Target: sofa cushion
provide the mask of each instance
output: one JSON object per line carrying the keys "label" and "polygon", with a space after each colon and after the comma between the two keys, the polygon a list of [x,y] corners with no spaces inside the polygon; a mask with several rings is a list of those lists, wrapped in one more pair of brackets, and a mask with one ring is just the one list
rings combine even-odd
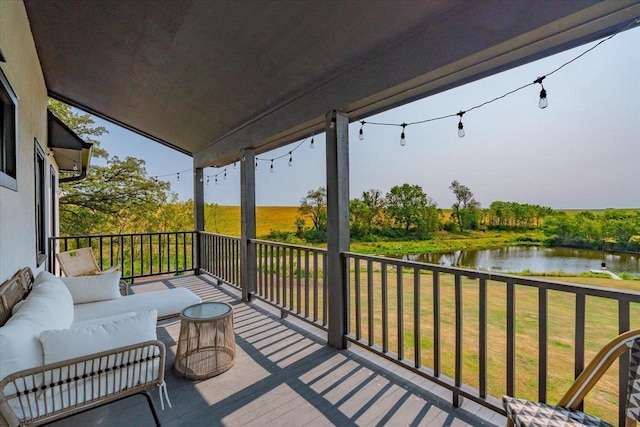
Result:
{"label": "sofa cushion", "polygon": [[33,288],[18,311],[0,329],[0,379],[12,373],[22,370],[42,365],[44,360],[41,345],[38,337],[43,330],[54,328],[62,329],[70,326],[73,319],[73,304],[71,296],[65,286],[52,275],[47,276],[40,273],[38,283],[34,282]]}
{"label": "sofa cushion", "polygon": [[125,312],[127,313],[122,313],[100,318],[90,319],[72,323],[70,327],[71,329],[95,325],[118,320],[131,317],[133,317],[138,313],[132,312]]}
{"label": "sofa cushion", "polygon": [[70,292],[73,299],[74,304],[79,304],[121,298],[119,284],[121,273],[118,271],[114,272],[97,275],[72,277],[61,277],[60,280],[66,285]]}
{"label": "sofa cushion", "polygon": [[45,364],[57,362],[146,341],[157,339],[156,327],[157,319],[157,313],[154,309],[138,313],[133,316],[110,321],[64,329],[42,331],[39,338],[43,348]]}
{"label": "sofa cushion", "polygon": [[153,309],[157,310],[159,318],[179,314],[181,310],[188,306],[201,302],[200,298],[192,292],[185,288],[175,288],[166,290],[129,295],[123,297],[118,299],[74,305],[74,322],[103,317],[128,312],[138,312]]}

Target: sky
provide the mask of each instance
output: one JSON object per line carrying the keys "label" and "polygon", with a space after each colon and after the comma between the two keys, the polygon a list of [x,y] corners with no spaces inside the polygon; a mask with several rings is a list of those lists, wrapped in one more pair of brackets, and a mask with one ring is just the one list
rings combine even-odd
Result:
{"label": "sky", "polygon": [[[417,185],[442,208],[449,208],[455,200],[448,187],[454,179],[468,186],[484,208],[496,200],[543,205],[558,209],[640,208],[640,27],[619,34],[544,80],[549,106],[545,109],[538,109],[540,85],[534,85],[463,116],[465,138],[457,137],[457,117],[409,127],[405,130],[406,146],[400,146],[400,127],[365,125],[363,142],[358,139],[360,122],[350,124],[350,198],[360,198],[364,190],[377,189],[386,194],[392,186],[406,184]],[[594,42],[364,119],[373,122],[406,123],[457,113],[506,93],[548,73],[593,46]],[[263,154],[256,172],[256,203],[260,206],[297,206],[308,191],[326,185],[324,134],[317,134],[311,150],[308,138],[294,151],[292,165],[288,167],[288,155],[274,162],[274,172],[270,173],[270,159],[286,154],[301,142]],[[162,176],[183,201],[193,198],[192,158],[98,118],[94,118],[97,125],[105,126],[109,133],[100,137],[101,145],[111,156],[144,158],[149,176]],[[205,202],[223,205],[240,205],[240,168],[228,165],[226,180],[219,169],[208,168],[203,172],[211,178],[205,188]],[[217,186],[213,176],[219,173]]]}

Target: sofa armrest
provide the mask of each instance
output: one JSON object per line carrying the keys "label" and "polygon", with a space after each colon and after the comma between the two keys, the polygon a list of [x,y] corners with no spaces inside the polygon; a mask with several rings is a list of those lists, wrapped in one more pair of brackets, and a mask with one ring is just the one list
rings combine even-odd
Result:
{"label": "sofa armrest", "polygon": [[16,372],[0,380],[0,413],[10,426],[44,424],[154,388],[163,384],[164,380],[165,354],[165,346],[161,341],[153,340],[140,343]]}

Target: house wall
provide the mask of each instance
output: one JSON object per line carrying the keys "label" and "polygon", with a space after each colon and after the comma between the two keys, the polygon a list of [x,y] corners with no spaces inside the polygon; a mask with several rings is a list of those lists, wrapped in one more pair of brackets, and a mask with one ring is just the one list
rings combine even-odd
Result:
{"label": "house wall", "polygon": [[[17,113],[17,192],[0,186],[0,282],[9,278],[22,267],[29,266],[36,273],[46,267],[46,262],[37,265],[36,248],[34,154],[34,139],[38,140],[45,153],[46,168],[48,172],[53,161],[47,148],[47,91],[23,1],[0,1],[0,49],[6,61],[0,63],[1,68],[18,98]],[[47,221],[50,222],[51,200],[46,203],[48,212]],[[49,173],[46,173],[45,189],[51,185]]]}

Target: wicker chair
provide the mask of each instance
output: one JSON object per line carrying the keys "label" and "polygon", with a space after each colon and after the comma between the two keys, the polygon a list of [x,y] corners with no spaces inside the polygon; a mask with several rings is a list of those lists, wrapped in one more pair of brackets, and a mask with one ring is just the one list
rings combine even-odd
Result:
{"label": "wicker chair", "polygon": [[[96,261],[92,248],[87,247],[59,253],[56,256],[61,269],[65,276],[69,277],[104,274],[114,272],[119,270],[119,265],[112,266],[105,270],[101,270]],[[124,296],[128,294],[128,286],[125,281],[121,281],[119,285]]]}
{"label": "wicker chair", "polygon": [[568,391],[556,406],[533,402],[508,396],[503,396],[503,402],[508,418],[508,426],[528,427],[541,426],[611,426],[605,421],[577,410],[585,397],[614,361],[626,352],[629,352],[630,367],[626,401],[626,427],[635,426],[640,417],[640,329],[621,334],[604,347],[578,377]]}

